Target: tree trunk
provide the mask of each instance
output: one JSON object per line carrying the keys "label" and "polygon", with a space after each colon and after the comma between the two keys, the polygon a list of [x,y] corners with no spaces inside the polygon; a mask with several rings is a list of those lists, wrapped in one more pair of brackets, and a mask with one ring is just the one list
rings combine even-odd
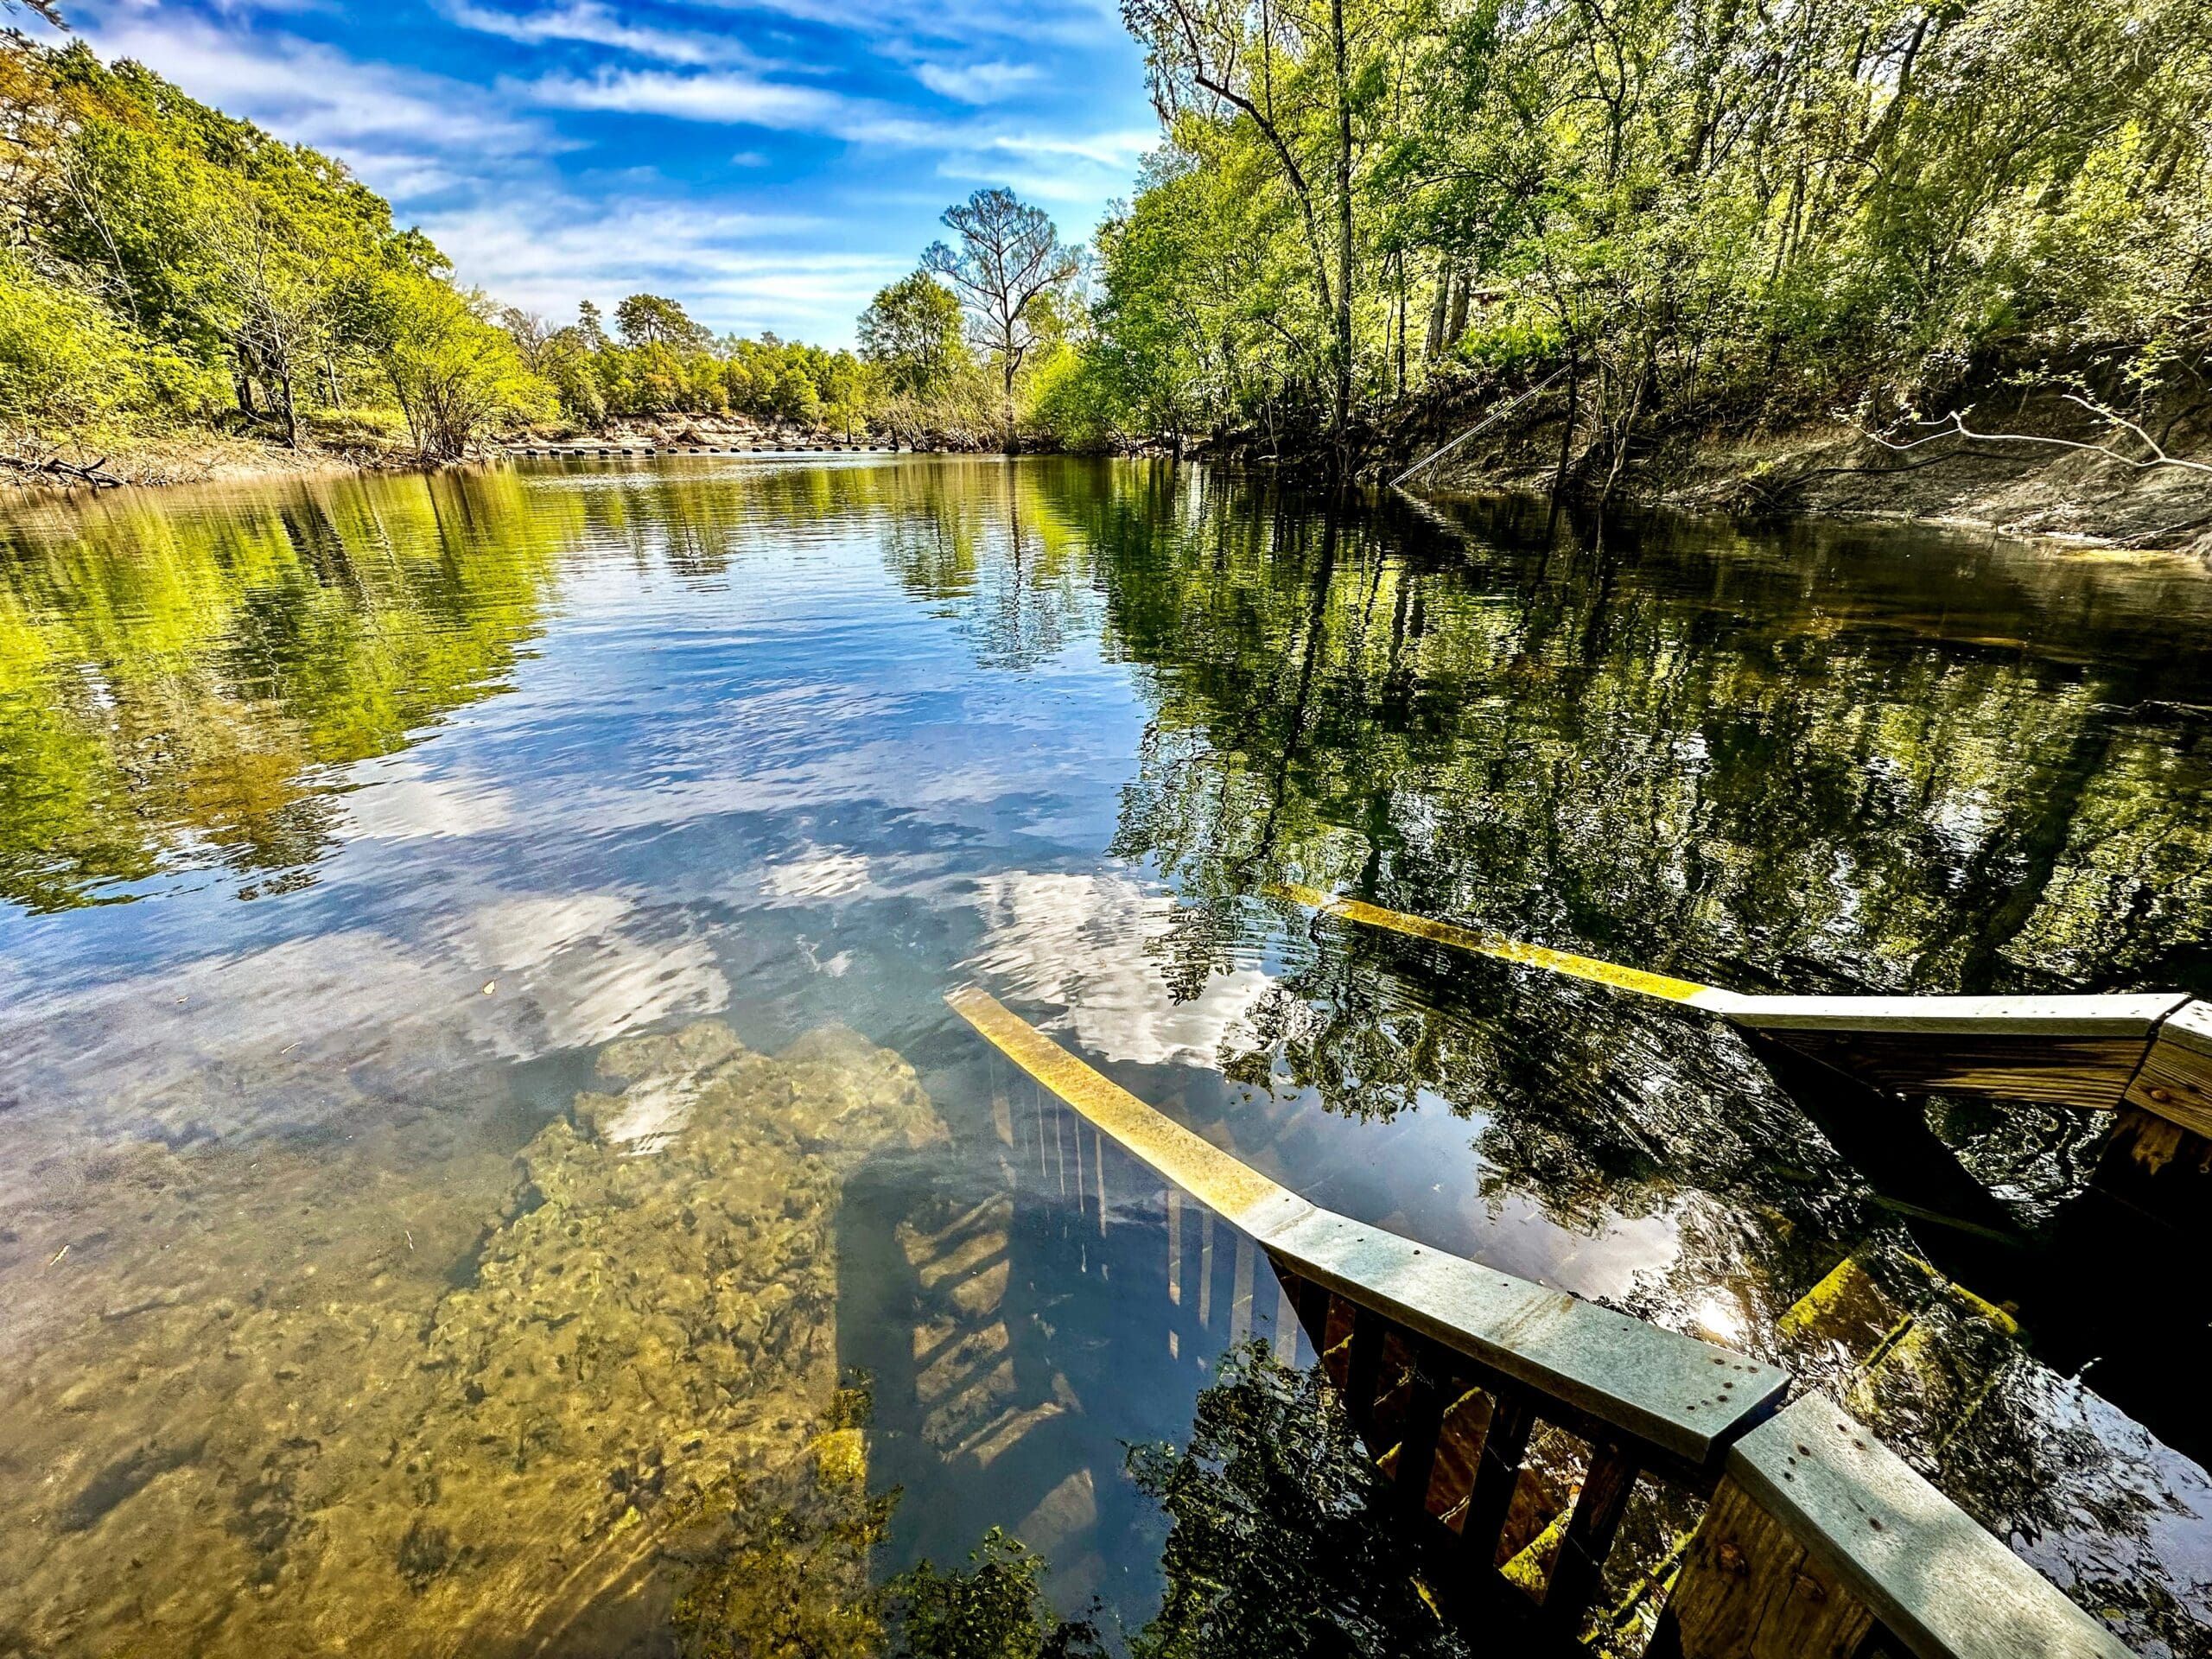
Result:
{"label": "tree trunk", "polygon": [[1579,359],[1571,354],[1568,367],[1568,398],[1564,421],[1559,460],[1552,488],[1554,513],[1567,484],[1571,461],[1573,435],[1579,415],[1580,391]]}
{"label": "tree trunk", "polygon": [[1396,273],[1396,334],[1395,378],[1397,394],[1402,399],[1408,391],[1408,357],[1406,338],[1408,302],[1404,257],[1402,251],[1398,257]]}
{"label": "tree trunk", "polygon": [[1336,349],[1333,427],[1336,476],[1340,481],[1349,473],[1348,433],[1352,371],[1352,274],[1353,270],[1352,130],[1349,96],[1347,50],[1343,0],[1332,0],[1331,10],[1338,132],[1337,174],[1338,221],[1338,270],[1335,327]]}
{"label": "tree trunk", "polygon": [[1444,344],[1447,349],[1457,346],[1465,334],[1470,309],[1471,281],[1468,274],[1461,273],[1454,288],[1446,338]]}
{"label": "tree trunk", "polygon": [[1453,269],[1448,264],[1440,268],[1433,299],[1430,311],[1424,352],[1425,361],[1433,362],[1442,351],[1454,276]]}

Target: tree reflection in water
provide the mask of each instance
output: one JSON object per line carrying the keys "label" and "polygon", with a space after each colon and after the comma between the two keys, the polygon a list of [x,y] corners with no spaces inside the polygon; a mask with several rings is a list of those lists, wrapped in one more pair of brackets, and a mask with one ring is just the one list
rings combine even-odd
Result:
{"label": "tree reflection in water", "polygon": [[1252,1342],[1226,1356],[1216,1382],[1199,1394],[1189,1444],[1133,1448],[1129,1467],[1140,1487],[1160,1503],[1172,1525],[1161,1562],[1166,1585],[1160,1611],[1131,1645],[1141,1659],[1234,1659],[1283,1655],[1343,1656],[1344,1659],[1465,1655],[1468,1647],[1440,1620],[1434,1592],[1414,1574],[1406,1529],[1387,1507],[1387,1488],[1318,1365],[1297,1371],[1275,1361],[1264,1343]]}
{"label": "tree reflection in water", "polygon": [[[1271,982],[1224,1034],[1213,1061],[1250,1094],[1220,1097],[1159,1072],[1152,1097],[1181,1096],[1193,1126],[1313,1198],[1786,1362],[1891,1413],[1881,1426],[1982,1520],[2100,1611],[2122,1606],[2136,1639],[2193,1646],[2203,1630],[2205,1477],[2091,1392],[2098,1385],[2196,1455],[2207,1445],[2195,1403],[2150,1361],[2200,1343],[2208,1314],[2185,1285],[2114,1295],[2137,1259],[2075,1214],[2110,1119],[2025,1108],[1884,1105],[1854,1142],[1837,1102],[1793,1100],[1738,1039],[1675,1010],[1311,915],[1271,893],[1291,882],[1735,988],[1849,993],[2212,988],[2211,588],[2185,565],[2080,558],[1893,529],[1758,531],[1664,520],[1554,538],[1507,506],[1424,511],[1391,499],[1335,512],[1260,482],[1165,467],[1108,488],[1077,467],[1027,474],[1036,507],[1088,536],[1107,652],[1134,664],[1149,714],[1111,852],[1165,880],[1173,906],[1144,942],[1166,995],[1183,1002],[1258,966]],[[1789,1316],[1841,1262],[1886,1262],[1913,1291],[1890,1311],[1918,1334],[1887,1359]],[[1377,1127],[1442,1111],[1468,1123],[1468,1155],[1458,1169],[1381,1170],[1312,1112]],[[1568,1242],[1648,1224],[1668,1245],[1623,1288],[1560,1255],[1519,1264],[1531,1209]],[[1966,1278],[1964,1306],[2018,1299],[2026,1330],[1953,1311],[1946,1275]],[[957,607],[974,601],[907,565],[901,576]]]}
{"label": "tree reflection in water", "polygon": [[[2204,1316],[2079,1203],[2104,1129],[2088,1116],[1937,1102],[1849,1137],[1862,1107],[1787,1096],[1739,1039],[1676,1011],[1313,917],[1269,893],[1288,880],[1751,991],[2212,988],[2211,586],[2199,571],[1885,530],[1746,534],[1708,524],[1615,525],[1601,550],[1496,510],[1365,503],[1332,515],[1270,486],[1191,467],[905,461],[886,466],[550,470],[278,486],[214,499],[109,499],[14,516],[0,569],[0,900],[46,913],[163,891],[143,920],[226,942],[144,995],[122,914],[42,918],[22,937],[87,944],[92,1013],[18,1022],[4,1107],[23,1200],[4,1231],[11,1298],[74,1339],[88,1307],[64,1287],[94,1258],[54,1169],[151,1171],[165,1188],[213,1155],[343,1188],[344,1214],[253,1209],[220,1236],[251,1262],[267,1242],[380,1230],[423,1307],[448,1294],[428,1262],[461,1255],[535,1119],[491,1152],[454,1126],[504,1121],[507,1065],[717,1008],[732,986],[855,1020],[929,1044],[949,976],[986,972],[1012,999],[1153,1037],[1095,1058],[1222,1144],[1333,1207],[1777,1359],[1853,1397],[1980,1518],[2142,1643],[2198,1648],[2212,1613],[2212,1498],[2189,1442]],[[1210,1560],[1255,1599],[1283,1560],[1337,1572],[1365,1477],[1351,1448],[1288,1425],[1309,1383],[1245,1371],[1205,1396],[1195,1452],[1150,1459],[1185,1561],[1237,1546],[1237,1481],[1351,1483],[1300,1511],[1325,1542]],[[929,1544],[957,1558],[984,1523],[1039,1509],[1117,1393],[1174,1397],[1128,1439],[1168,1433],[1221,1319],[1185,1321],[1177,1363],[1128,1388],[1121,1295],[1122,1262],[1156,1273],[1166,1239],[1116,1254],[1113,1292],[1075,1262],[1046,1276],[1060,1334],[1016,1403],[1056,1412],[1018,1497],[1007,1465],[961,1489],[1005,1501]],[[855,1594],[866,1514],[799,1562],[772,1531],[694,1537],[699,1632],[809,1597],[815,1571]],[[1041,1648],[1059,1628],[1036,1559],[990,1544],[930,1606]],[[1137,1545],[1097,1543],[1129,1514],[1102,1478],[1059,1544],[1065,1583],[1144,1599]],[[424,1179],[389,1217],[322,1147],[377,1132]],[[118,1295],[103,1352],[200,1314],[232,1266],[215,1256],[188,1303]],[[1352,1616],[1281,1641],[1429,1640],[1396,1588]],[[1242,1640],[1191,1570],[1147,1641]],[[426,1580],[467,1541],[410,1521],[376,1557]],[[800,906],[761,849],[866,875]],[[512,687],[512,713],[401,762],[423,735]],[[1303,1462],[1248,1458],[1236,1433],[1274,1424]],[[2077,1270],[2047,1274],[2012,1235],[2071,1241]],[[697,625],[703,673],[674,673],[661,637]],[[480,784],[532,808],[461,826]],[[230,914],[217,901],[321,883],[325,892]],[[993,1173],[1001,1143],[980,1116],[961,1157]],[[164,1237],[118,1229],[145,1265],[177,1262]],[[65,1129],[86,1143],[59,1166],[25,1154]],[[345,1131],[275,1154],[266,1137],[305,1124]],[[536,1013],[490,1027],[528,972]],[[252,1005],[251,1052],[213,1011]],[[976,1225],[1019,1255],[1017,1215]],[[410,850],[377,854],[376,813]],[[404,1058],[405,1088],[360,1065]]]}

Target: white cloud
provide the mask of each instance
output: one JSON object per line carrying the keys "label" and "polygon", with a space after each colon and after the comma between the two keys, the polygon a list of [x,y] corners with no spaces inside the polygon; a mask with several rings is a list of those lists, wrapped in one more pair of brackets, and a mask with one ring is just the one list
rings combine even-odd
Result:
{"label": "white cloud", "polygon": [[1020,999],[1065,1005],[1078,1042],[1110,1059],[1150,1064],[1179,1062],[1210,1067],[1215,1065],[1224,1034],[1243,1019],[1271,983],[1266,974],[1247,967],[1211,978],[1198,998],[1179,1005],[1171,1001],[1158,965],[1144,953],[1146,943],[1165,934],[1173,902],[1169,894],[1123,876],[1016,872],[985,880],[980,894],[988,931],[982,949],[967,963]]}
{"label": "white cloud", "polygon": [[594,111],[664,116],[700,122],[754,125],[775,130],[836,133],[879,117],[860,102],[821,87],[777,82],[745,72],[683,73],[658,70],[606,70],[589,77],[556,73],[514,89],[542,105]]}
{"label": "white cloud", "polygon": [[263,124],[289,141],[310,144],[338,155],[377,188],[389,188],[383,172],[391,165],[430,167],[458,154],[485,161],[545,154],[561,142],[541,121],[518,115],[486,89],[423,71],[356,60],[332,47],[293,37],[214,27],[201,18],[165,10],[111,13],[86,29],[90,41],[105,58],[132,57],[175,81],[197,99]]}
{"label": "white cloud", "polygon": [[676,294],[709,327],[749,333],[766,327],[833,339],[843,337],[873,292],[906,268],[896,257],[793,249],[789,244],[830,227],[811,218],[711,211],[659,200],[637,199],[601,206],[551,191],[486,199],[424,217],[422,228],[454,259],[461,279],[487,288],[505,301],[565,319],[582,298],[592,298],[608,309],[624,295],[642,290]]}
{"label": "white cloud", "polygon": [[457,26],[529,45],[567,43],[586,44],[674,64],[697,67],[760,61],[743,43],[730,34],[714,30],[671,29],[633,22],[597,0],[574,0],[543,10],[517,12],[463,0],[446,0],[441,14]]}
{"label": "white cloud", "polygon": [[1041,78],[1041,67],[1033,63],[1017,63],[996,60],[960,66],[926,62],[916,67],[916,78],[929,89],[948,98],[967,104],[986,104],[1004,98],[1011,92]]}
{"label": "white cloud", "polygon": [[507,90],[545,107],[606,113],[657,116],[705,124],[753,126],[771,130],[814,134],[858,143],[917,149],[963,142],[969,136],[962,126],[908,113],[879,100],[853,97],[823,87],[774,80],[746,71],[715,71],[689,73],[658,70],[603,70],[593,76],[554,74],[527,83],[511,83]]}
{"label": "white cloud", "polygon": [[936,0],[928,6],[915,6],[900,0],[709,0],[723,10],[771,12],[799,21],[848,30],[882,44],[889,56],[913,55],[922,42],[964,44],[981,40],[1006,40],[1060,44],[1093,44],[1102,33],[1118,33],[1122,24],[1113,0],[1027,0],[1020,4],[1004,0]]}

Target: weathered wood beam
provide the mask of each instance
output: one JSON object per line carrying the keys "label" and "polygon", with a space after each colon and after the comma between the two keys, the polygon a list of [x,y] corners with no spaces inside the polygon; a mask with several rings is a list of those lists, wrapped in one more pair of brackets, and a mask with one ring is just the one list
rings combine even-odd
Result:
{"label": "weathered wood beam", "polygon": [[2212,1137],[2212,1004],[2192,1001],[2168,1015],[2158,1026],[2156,1039],[2126,1090],[2127,1103],[2177,1124],[2197,1135]]}
{"label": "weathered wood beam", "polygon": [[2128,1649],[1826,1397],[1812,1393],[1748,1434],[1730,1451],[1726,1474],[1668,1605],[1666,1645],[1688,1659],[1847,1659],[1874,1624],[1919,1659],[2128,1659]]}

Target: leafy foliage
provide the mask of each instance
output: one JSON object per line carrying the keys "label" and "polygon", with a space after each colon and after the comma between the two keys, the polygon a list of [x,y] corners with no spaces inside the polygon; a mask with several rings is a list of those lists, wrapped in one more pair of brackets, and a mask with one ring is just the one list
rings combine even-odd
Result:
{"label": "leafy foliage", "polygon": [[425,458],[454,458],[487,433],[556,416],[591,428],[616,416],[737,412],[853,431],[869,414],[868,377],[854,356],[777,340],[721,339],[666,296],[633,294],[615,308],[613,336],[588,302],[575,325],[561,328],[454,286],[448,261],[421,232],[395,226],[389,204],[354,180],[345,163],[210,109],[132,61],[104,66],[81,41],[55,51],[15,35],[0,38],[0,221],[10,252],[0,262],[0,423],[17,443],[222,419],[264,429],[296,445],[317,420],[392,410]]}
{"label": "leafy foliage", "polygon": [[[1470,377],[1529,383],[1558,369],[1576,462],[1611,473],[1635,440],[1690,420],[1791,417],[1860,398],[1904,408],[1993,367],[2102,361],[2134,389],[2201,381],[2212,322],[2212,20],[2204,0],[1904,0],[1752,9],[1732,0],[1421,0],[1389,7],[1370,0],[1128,0],[1124,17],[1147,48],[1166,137],[1135,198],[1101,228],[1098,333],[1133,429],[1213,429],[1308,443],[1346,419],[1376,421]],[[1348,371],[1354,408],[1344,410],[1333,378]]]}
{"label": "leafy foliage", "polygon": [[1173,1525],[1162,1561],[1167,1586],[1161,1609],[1132,1645],[1139,1659],[1317,1655],[1389,1656],[1464,1653],[1408,1568],[1407,1541],[1392,1522],[1382,1481],[1319,1366],[1299,1371],[1279,1363],[1257,1340],[1225,1357],[1217,1381],[1200,1395],[1189,1445],[1138,1447],[1130,1453],[1131,1471],[1139,1485],[1162,1504]]}
{"label": "leafy foliage", "polygon": [[226,408],[297,443],[307,416],[379,400],[387,383],[408,382],[400,399],[425,454],[454,454],[489,424],[537,406],[505,337],[481,328],[477,302],[450,288],[447,261],[424,237],[394,226],[389,205],[354,180],[344,164],[200,105],[135,62],[104,66],[81,41],[53,51],[12,35],[0,41],[0,125],[11,160],[0,176],[0,212],[11,250],[1,285],[0,419],[18,437],[78,435],[211,417]]}
{"label": "leafy foliage", "polygon": [[561,414],[575,424],[598,428],[611,418],[740,414],[759,420],[850,431],[868,420],[871,402],[863,365],[851,354],[780,340],[770,333],[755,339],[718,338],[673,299],[640,293],[624,299],[616,308],[617,339],[608,336],[596,306],[585,301],[574,324],[556,328],[529,313],[510,310],[500,318],[518,353],[537,359],[537,372],[550,384]]}
{"label": "leafy foliage", "polygon": [[1092,1621],[1062,1619],[1052,1611],[1041,1591],[1044,1561],[1020,1542],[993,1526],[969,1556],[969,1571],[942,1571],[925,1560],[894,1580],[889,1589],[899,1634],[895,1651],[907,1659],[1104,1659]]}

